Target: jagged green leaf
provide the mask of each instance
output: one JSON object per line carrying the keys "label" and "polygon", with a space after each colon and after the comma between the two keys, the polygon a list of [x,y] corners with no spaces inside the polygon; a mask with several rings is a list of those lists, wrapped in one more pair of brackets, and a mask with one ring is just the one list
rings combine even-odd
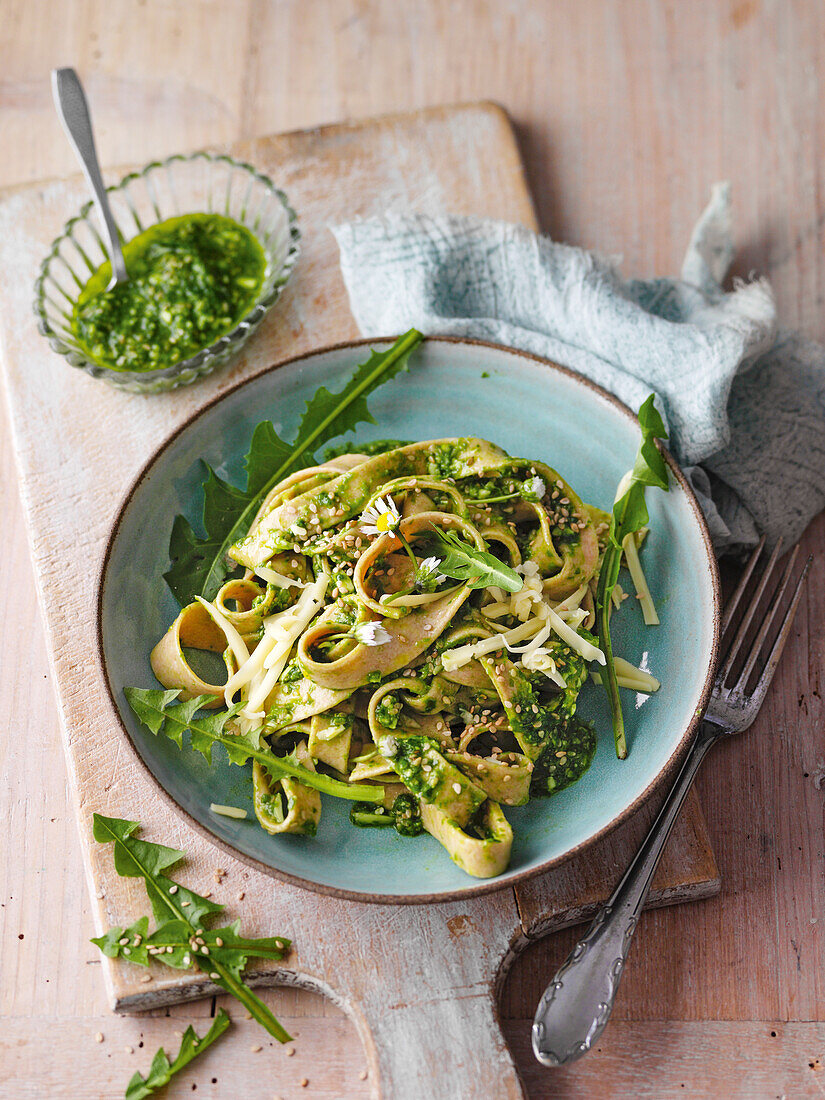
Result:
{"label": "jagged green leaf", "polygon": [[116,870],[125,877],[141,877],[153,907],[157,928],[147,937],[148,919],[142,917],[127,929],[115,928],[92,941],[109,957],[117,957],[143,966],[154,960],[179,969],[199,968],[223,989],[237,998],[266,1030],[282,1043],[291,1038],[268,1009],[240,978],[248,956],[255,954],[265,958],[281,957],[291,941],[284,939],[245,940],[239,936],[237,923],[218,930],[204,930],[204,922],[225,908],[170,879],[163,872],[185,856],[181,851],[139,839],[133,835],[140,826],[137,822],[93,814],[93,831],[96,841],[113,844]]}
{"label": "jagged green leaf", "polygon": [[199,1037],[190,1025],[183,1034],[179,1051],[172,1063],[162,1047],[155,1054],[146,1078],[137,1071],[130,1080],[125,1093],[125,1100],[144,1100],[168,1084],[172,1077],[186,1067],[192,1060],[205,1051],[229,1028],[231,1021],[224,1009],[219,1008],[208,1032],[203,1037]]}
{"label": "jagged green leaf", "polygon": [[437,568],[439,572],[450,578],[466,581],[472,589],[480,589],[495,585],[511,592],[519,592],[523,586],[523,578],[511,568],[486,551],[478,550],[462,540],[453,532],[436,529],[440,562]]}
{"label": "jagged green leaf", "polygon": [[176,702],[179,692],[129,687],[125,689],[126,698],[138,718],[156,734],[167,736],[181,748],[183,735],[188,729],[191,739],[191,747],[200,752],[211,762],[211,752],[215,743],[223,746],[231,763],[242,765],[253,759],[264,765],[273,778],[293,777],[308,786],[333,796],[353,801],[382,801],[383,787],[342,782],[322,773],[312,771],[298,762],[294,755],[277,756],[270,750],[252,743],[251,739],[225,730],[226,723],[244,704],[240,702],[227,710],[206,712],[199,717],[193,717],[213,697],[201,696],[183,703]]}
{"label": "jagged green leaf", "polygon": [[315,462],[314,452],[323,444],[353,429],[361,422],[374,422],[366,401],[370,393],[404,369],[411,351],[424,337],[412,328],[386,352],[372,352],[368,360],[358,366],[349,381],[339,393],[332,393],[322,386],[307,404],[294,443],[288,444],[280,438],[271,422],[265,421],[256,427],[244,462],[248,482],[243,490],[220,478],[205,462],[206,478],[203,484],[204,501],[202,518],[203,536],[197,534],[189,521],[180,514],[174,521],[169,546],[171,567],[163,576],[182,607],[191,602],[197,594],[211,600],[234,566],[226,559],[229,548],[247,533],[261,502],[272,487],[288,474]]}

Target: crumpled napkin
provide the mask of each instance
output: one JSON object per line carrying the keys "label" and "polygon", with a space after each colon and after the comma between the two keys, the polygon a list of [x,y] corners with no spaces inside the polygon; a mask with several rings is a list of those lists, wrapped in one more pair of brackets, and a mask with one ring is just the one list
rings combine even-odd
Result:
{"label": "crumpled napkin", "polygon": [[384,336],[415,327],[423,332],[482,338],[549,357],[605,387],[635,410],[652,390],[670,428],[669,448],[684,468],[701,502],[718,552],[753,546],[761,533],[796,541],[811,519],[825,507],[825,348],[777,326],[774,297],[766,279],[738,282],[729,293],[721,287],[733,254],[729,184],[718,184],[691,237],[679,279],[625,280],[613,263],[593,253],[554,242],[523,227],[494,220],[453,216],[398,215],[351,222],[332,228],[340,249],[342,270],[355,320],[365,336]]}

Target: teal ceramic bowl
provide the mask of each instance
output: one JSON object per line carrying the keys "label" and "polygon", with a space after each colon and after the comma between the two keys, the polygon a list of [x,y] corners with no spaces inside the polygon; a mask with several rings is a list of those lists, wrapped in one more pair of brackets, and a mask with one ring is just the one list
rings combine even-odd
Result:
{"label": "teal ceramic bowl", "polygon": [[[596,724],[600,741],[593,765],[580,782],[556,796],[507,810],[515,836],[510,869],[496,880],[473,880],[453,865],[443,848],[428,835],[406,840],[391,830],[359,830],[348,823],[349,803],[326,797],[318,837],[270,836],[257,825],[252,812],[250,774],[217,754],[212,767],[190,749],[181,750],[140,726],[124,701],[124,686],[154,686],[148,653],[179,611],[161,576],[168,566],[168,534],[179,510],[198,523],[202,458],[226,478],[241,480],[242,460],[255,424],[270,417],[283,438],[293,438],[305,403],[320,385],[339,388],[365,353],[363,342],[319,351],[269,369],[229,391],[190,420],[159,449],[134,484],[114,524],[99,583],[99,640],[108,686],[128,739],[163,793],[202,832],[236,856],[271,875],[313,889],[361,901],[426,902],[466,897],[499,888],[554,866],[607,832],[640,805],[676,766],[690,740],[709,693],[718,635],[719,603],[715,561],[699,507],[674,463],[671,492],[648,491],[651,532],[644,550],[645,569],[660,612],[661,626],[646,628],[633,598],[614,619],[615,650],[661,679],[662,689],[651,698],[623,691],[629,747],[627,760],[617,761],[602,689],[590,684],[582,691],[581,712]],[[612,397],[571,372],[529,355],[477,342],[430,339],[412,354],[409,371],[375,392],[369,403],[377,421],[357,433],[360,440],[391,437],[413,439],[468,435],[490,438],[515,455],[540,458],[557,468],[585,500],[609,508],[620,476],[633,464],[639,431],[633,415]],[[210,803],[247,807],[250,820],[236,821],[211,813]]]}

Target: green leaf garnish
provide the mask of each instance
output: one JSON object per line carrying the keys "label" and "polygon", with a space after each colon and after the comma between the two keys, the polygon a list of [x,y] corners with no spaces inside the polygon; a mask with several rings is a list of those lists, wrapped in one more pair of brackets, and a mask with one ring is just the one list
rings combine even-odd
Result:
{"label": "green leaf garnish", "polygon": [[153,1059],[147,1076],[143,1078],[137,1071],[129,1082],[125,1094],[125,1100],[144,1100],[169,1083],[172,1077],[183,1069],[199,1055],[203,1053],[230,1027],[230,1018],[223,1008],[219,1008],[208,1032],[203,1037],[199,1037],[190,1025],[183,1034],[178,1054],[171,1064],[163,1046],[158,1050]]}
{"label": "green leaf garnish", "polygon": [[142,878],[152,906],[157,928],[148,936],[148,918],[142,917],[127,929],[115,928],[92,941],[109,957],[116,957],[145,966],[151,961],[158,961],[178,969],[198,968],[243,1004],[253,1017],[278,1041],[287,1042],[291,1038],[266,1006],[240,978],[249,957],[281,958],[291,943],[286,938],[246,939],[239,936],[239,922],[225,928],[206,931],[203,926],[205,920],[221,912],[224,908],[169,878],[164,872],[184,858],[184,852],[138,839],[133,834],[141,827],[138,822],[93,814],[93,834],[96,842],[113,844],[115,868],[122,877]]}
{"label": "green leaf garnish", "polygon": [[182,607],[191,603],[198,594],[211,601],[234,566],[227,561],[227,550],[246,535],[263,498],[282,478],[297,470],[316,463],[315,450],[327,442],[353,429],[361,422],[376,423],[367,406],[367,397],[376,387],[389,380],[405,368],[409,354],[424,337],[412,328],[385,353],[372,352],[368,360],[357,367],[351,379],[338,394],[321,387],[307,404],[295,441],[289,445],[279,438],[271,422],[265,421],[256,426],[245,462],[248,483],[243,490],[220,478],[206,463],[202,523],[205,537],[200,537],[183,514],[175,517],[169,547],[171,567],[163,576]]}
{"label": "green leaf garnish", "polygon": [[459,538],[453,531],[434,530],[439,544],[438,553],[444,555],[438,567],[439,572],[450,578],[467,582],[472,589],[480,589],[494,585],[514,593],[520,591],[524,582],[521,576],[490,553],[473,547]]}
{"label": "green leaf garnish", "polygon": [[244,704],[237,704],[227,710],[205,713],[196,719],[195,715],[213,696],[200,696],[185,702],[176,702],[181,691],[126,687],[125,694],[129,705],[141,722],[155,734],[167,736],[181,749],[184,732],[189,730],[191,738],[191,747],[202,754],[210,764],[213,744],[221,744],[226,750],[230,763],[242,765],[253,759],[264,765],[272,778],[277,780],[289,776],[323,793],[354,801],[382,802],[383,787],[345,783],[322,773],[313,772],[298,762],[294,755],[278,756],[268,749],[254,745],[250,739],[226,732],[226,723]]}
{"label": "green leaf garnish", "polygon": [[647,525],[649,515],[645,500],[645,487],[649,485],[668,491],[668,472],[666,463],[656,444],[656,439],[667,439],[667,434],[662,419],[654,404],[653,393],[644,402],[638,412],[642,441],[633,467],[621,481],[612,513],[607,544],[600,569],[596,600],[599,643],[606,659],[606,666],[600,673],[607,692],[613,725],[616,752],[619,759],[626,759],[627,751],[623,717],[610,635],[610,620],[611,597],[618,579],[623,550],[622,545],[625,538]]}

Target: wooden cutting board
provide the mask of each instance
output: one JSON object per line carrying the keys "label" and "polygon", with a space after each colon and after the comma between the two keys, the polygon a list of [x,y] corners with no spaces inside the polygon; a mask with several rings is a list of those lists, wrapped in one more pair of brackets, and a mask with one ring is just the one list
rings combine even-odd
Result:
{"label": "wooden cutting board", "polygon": [[[535,216],[511,126],[500,107],[483,103],[421,111],[248,141],[228,150],[259,167],[285,189],[298,212],[303,233],[303,253],[286,294],[238,362],[205,381],[175,393],[146,398],[121,393],[68,368],[36,331],[30,303],[37,266],[63,223],[87,197],[79,178],[15,189],[0,204],[0,341],[15,451],[86,868],[98,929],[129,922],[148,908],[140,884],[115,876],[109,851],[94,844],[90,829],[92,811],[141,820],[147,838],[185,849],[190,855],[181,880],[225,903],[249,936],[283,934],[297,945],[286,965],[254,970],[255,983],[304,985],[324,992],[345,1008],[359,1027],[381,1094],[388,1098],[521,1096],[521,1088],[496,1020],[495,991],[511,959],[530,939],[585,919],[619,879],[656,809],[651,804],[597,845],[553,872],[476,900],[429,907],[374,906],[337,900],[284,885],[220,852],[169,809],[123,739],[106,698],[95,648],[94,587],[104,545],[119,502],[146,458],[176,426],[231,385],[282,358],[358,335],[349,311],[329,223],[391,210],[488,215],[535,226]],[[670,841],[649,898],[652,907],[708,896],[719,890],[718,872],[696,796],[691,795]],[[134,1011],[210,994],[216,989],[201,977],[159,970],[147,982],[141,969],[104,959],[104,973],[114,1010]],[[220,887],[212,879],[217,867],[227,872]]]}

